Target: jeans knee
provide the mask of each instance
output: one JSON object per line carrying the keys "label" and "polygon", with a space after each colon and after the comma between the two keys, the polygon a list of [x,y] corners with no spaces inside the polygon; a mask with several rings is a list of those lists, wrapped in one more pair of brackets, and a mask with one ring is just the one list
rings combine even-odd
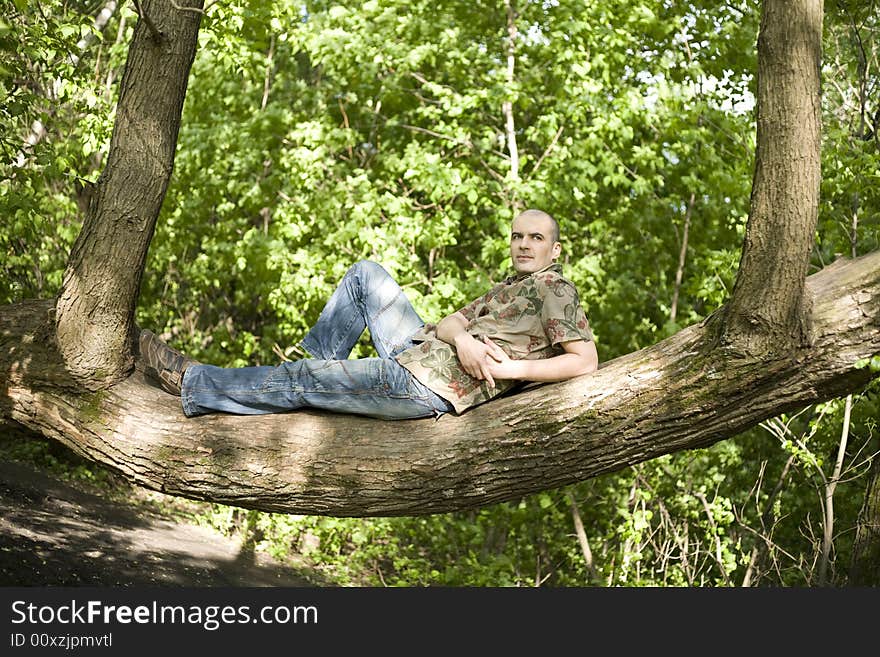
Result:
{"label": "jeans knee", "polygon": [[357,286],[361,293],[376,289],[380,286],[384,285],[386,281],[393,280],[388,272],[379,264],[370,260],[360,260],[350,267],[346,277]]}
{"label": "jeans knee", "polygon": [[349,274],[356,275],[364,275],[368,276],[378,274],[387,275],[386,270],[379,264],[377,262],[365,259],[355,262],[349,269]]}

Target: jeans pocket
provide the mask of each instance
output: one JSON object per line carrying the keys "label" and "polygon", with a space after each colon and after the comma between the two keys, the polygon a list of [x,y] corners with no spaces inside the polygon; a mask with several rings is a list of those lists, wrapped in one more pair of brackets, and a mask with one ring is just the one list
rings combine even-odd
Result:
{"label": "jeans pocket", "polygon": [[394,359],[385,359],[384,367],[387,377],[387,387],[389,395],[398,398],[405,398],[427,403],[428,397],[424,388],[411,373]]}

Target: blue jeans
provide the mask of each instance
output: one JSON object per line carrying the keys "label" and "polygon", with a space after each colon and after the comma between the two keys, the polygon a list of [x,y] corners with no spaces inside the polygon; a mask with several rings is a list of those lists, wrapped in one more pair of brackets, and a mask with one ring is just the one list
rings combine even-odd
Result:
{"label": "blue jeans", "polygon": [[[422,384],[393,358],[412,344],[410,337],[424,325],[399,286],[379,264],[362,260],[351,267],[321,313],[317,322],[299,345],[315,357],[271,366],[224,368],[208,365],[189,366],[184,375],[181,394],[184,413],[189,417],[217,411],[239,414],[259,414],[283,412],[303,408],[314,408],[386,419],[403,419],[436,416],[453,410],[453,406]],[[365,327],[369,330],[379,358],[347,359]]]}

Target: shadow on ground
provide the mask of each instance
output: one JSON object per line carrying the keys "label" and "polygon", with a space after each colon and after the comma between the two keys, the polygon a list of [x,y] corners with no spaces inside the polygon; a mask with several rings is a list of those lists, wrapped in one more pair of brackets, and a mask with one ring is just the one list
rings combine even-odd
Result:
{"label": "shadow on ground", "polygon": [[226,586],[326,586],[319,576],[304,566],[300,569],[276,562],[266,554],[245,549],[239,542],[211,529],[96,494],[60,480],[30,464],[6,461],[0,463],[0,586],[190,586],[203,587]]}

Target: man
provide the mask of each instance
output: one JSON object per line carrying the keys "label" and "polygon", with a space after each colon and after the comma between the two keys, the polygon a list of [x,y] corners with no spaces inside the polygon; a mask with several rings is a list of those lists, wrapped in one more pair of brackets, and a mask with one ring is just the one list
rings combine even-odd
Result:
{"label": "man", "polygon": [[[241,414],[282,412],[306,407],[390,419],[430,417],[453,411],[459,413],[527,383],[560,381],[595,371],[599,361],[590,329],[573,284],[562,276],[558,224],[547,212],[528,209],[512,220],[510,250],[515,274],[463,308],[431,326],[423,323],[396,282],[376,263],[362,260],[351,267],[300,346],[314,357],[272,366],[224,368],[201,364],[168,347],[151,332],[143,330],[138,343],[145,373],[158,381],[164,390],[181,396],[184,413],[189,417],[217,411]],[[364,329],[368,328],[379,357],[348,360],[348,356]]]}

